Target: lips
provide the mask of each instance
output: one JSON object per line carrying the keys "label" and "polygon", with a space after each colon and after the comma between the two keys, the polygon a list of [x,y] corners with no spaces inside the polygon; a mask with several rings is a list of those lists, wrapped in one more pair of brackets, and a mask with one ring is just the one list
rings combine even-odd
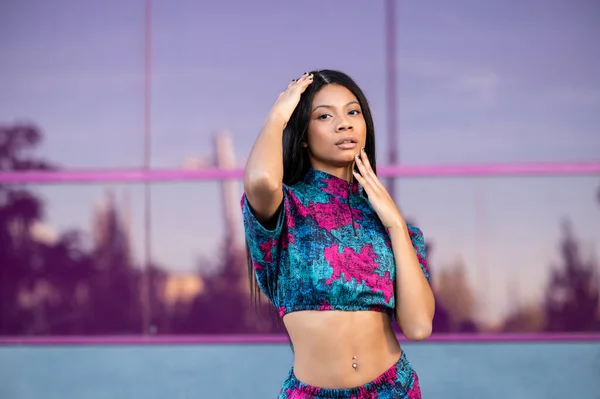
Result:
{"label": "lips", "polygon": [[358,142],[358,141],[355,137],[351,136],[347,136],[342,138],[336,142],[336,145],[340,145],[345,144],[343,145],[353,144],[357,144]]}
{"label": "lips", "polygon": [[336,147],[342,150],[350,150],[355,151],[358,145],[358,141],[356,138],[352,137],[346,137],[341,139],[336,143]]}

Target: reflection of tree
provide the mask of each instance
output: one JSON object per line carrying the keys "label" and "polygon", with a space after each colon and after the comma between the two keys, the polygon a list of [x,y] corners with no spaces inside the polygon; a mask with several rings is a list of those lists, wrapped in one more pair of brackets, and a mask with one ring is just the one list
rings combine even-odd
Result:
{"label": "reflection of tree", "polygon": [[[31,333],[80,334],[86,332],[86,321],[88,317],[85,306],[89,295],[88,282],[92,276],[92,259],[89,253],[81,250],[83,237],[78,231],[67,231],[61,235],[57,242],[48,244],[38,243],[36,250],[38,259],[43,262],[43,273],[38,274],[35,279],[36,285],[32,297],[36,297],[35,293],[38,287],[47,287],[50,295],[46,298],[38,296],[37,306],[31,307],[35,315],[35,321],[29,330]],[[28,291],[21,291],[21,297]]]}
{"label": "reflection of tree", "polygon": [[141,315],[142,311],[139,290],[141,283],[140,272],[134,268],[131,252],[131,240],[128,223],[124,214],[120,212],[115,202],[112,192],[108,192],[104,206],[98,209],[94,223],[95,232],[94,237],[94,247],[91,253],[93,260],[93,278],[89,281],[90,293],[89,309],[94,314],[105,314],[110,316],[90,320],[92,330],[96,332],[113,333],[118,331],[123,333],[140,331],[142,327]]}
{"label": "reflection of tree", "polygon": [[[149,332],[153,334],[158,333],[172,333],[173,324],[172,322],[173,314],[168,304],[169,302],[166,296],[167,289],[168,273],[156,264],[150,264],[145,267],[145,277],[148,283],[147,285],[149,292],[141,298],[146,298],[150,302],[146,305],[149,311],[149,321],[150,325]],[[176,305],[174,308],[178,309]]]}
{"label": "reflection of tree", "polygon": [[243,317],[245,304],[242,292],[244,285],[243,266],[241,253],[235,245],[226,238],[221,249],[216,273],[204,278],[206,290],[193,301],[189,316],[189,330],[204,333],[239,333],[244,331]]}
{"label": "reflection of tree", "polygon": [[46,170],[53,167],[45,161],[32,156],[29,152],[41,142],[42,135],[38,128],[32,125],[24,124],[18,124],[13,126],[0,126],[0,171]]}
{"label": "reflection of tree", "polygon": [[432,268],[430,259],[432,258],[433,244],[428,240],[426,240],[426,250],[428,261],[428,269],[430,277],[430,281],[432,285],[435,296],[435,312],[433,322],[433,333],[446,333],[450,331],[450,322],[449,315],[448,311],[444,305],[439,301],[437,296],[435,272]]}
{"label": "reflection of tree", "polygon": [[[32,312],[22,310],[19,301],[19,294],[23,289],[31,291],[36,289],[36,276],[42,274],[44,270],[39,267],[42,260],[35,250],[36,243],[32,239],[30,232],[35,223],[41,219],[43,214],[43,207],[40,200],[22,185],[0,184],[0,312],[2,319],[1,328],[8,333],[27,331],[35,320]],[[51,166],[42,160],[31,157],[28,151],[40,142],[41,134],[35,127],[26,125],[17,125],[13,126],[0,126],[0,171],[10,171],[36,169],[47,169]],[[32,301],[28,297],[22,300],[30,307]],[[38,292],[47,292],[47,289],[39,288]]]}
{"label": "reflection of tree", "polygon": [[[23,184],[0,184],[0,334],[59,334],[118,333],[140,331],[140,312],[136,289],[139,277],[131,262],[128,236],[124,234],[122,217],[114,209],[109,207],[103,217],[96,221],[103,233],[92,248],[86,247],[82,233],[75,230],[65,232],[55,238],[39,233],[39,227],[43,226],[44,202]],[[0,126],[0,171],[18,171],[52,168],[48,163],[35,157],[31,153],[41,140],[41,133],[36,127],[25,125]]]}
{"label": "reflection of tree", "polygon": [[469,283],[464,263],[459,258],[449,267],[444,268],[437,272],[435,288],[436,296],[436,301],[447,313],[448,319],[449,332],[475,332],[477,328],[474,322],[475,298]]}
{"label": "reflection of tree", "polygon": [[531,304],[529,305],[519,306],[515,311],[508,315],[503,324],[503,332],[510,333],[532,333],[541,331],[543,329],[545,321],[545,316],[543,311],[538,304]]}
{"label": "reflection of tree", "polygon": [[562,264],[560,268],[553,268],[547,289],[545,306],[547,319],[546,330],[555,332],[562,331],[583,331],[600,330],[600,322],[597,317],[597,312],[599,301],[598,266],[594,259],[586,261],[582,260],[578,243],[575,239],[570,222],[564,222],[562,227],[563,233],[563,239],[561,245]]}
{"label": "reflection of tree", "polygon": [[[26,186],[16,184],[0,184],[0,335],[61,334],[100,334],[141,333],[147,327],[150,332],[169,333],[240,333],[273,331],[269,317],[256,312],[249,302],[244,252],[226,238],[222,247],[218,252],[217,264],[213,269],[219,271],[209,276],[192,276],[191,281],[169,274],[155,264],[146,265],[144,272],[135,266],[132,256],[128,216],[117,203],[112,192],[108,192],[102,205],[94,213],[92,238],[79,231],[69,230],[53,238],[38,232],[40,226],[44,227],[44,204],[42,199]],[[41,132],[33,126],[0,127],[0,171],[15,171],[50,168],[49,164],[30,154],[41,140]],[[178,293],[182,283],[192,286],[191,295]],[[143,325],[143,310],[148,310],[149,326]]]}
{"label": "reflection of tree", "polygon": [[237,245],[227,236],[220,250],[216,267],[209,267],[213,271],[208,275],[201,276],[204,289],[189,302],[179,302],[170,310],[172,319],[172,333],[204,333],[209,334],[230,333],[271,332],[271,322],[254,309],[249,300],[248,282],[245,271],[246,263],[244,248]]}

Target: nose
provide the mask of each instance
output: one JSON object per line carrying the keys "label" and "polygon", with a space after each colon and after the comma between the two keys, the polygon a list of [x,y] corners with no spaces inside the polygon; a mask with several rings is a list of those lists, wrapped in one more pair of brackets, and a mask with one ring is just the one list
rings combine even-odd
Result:
{"label": "nose", "polygon": [[343,132],[345,131],[352,130],[353,128],[346,118],[342,117],[341,117],[339,125],[338,125],[336,130],[339,132]]}

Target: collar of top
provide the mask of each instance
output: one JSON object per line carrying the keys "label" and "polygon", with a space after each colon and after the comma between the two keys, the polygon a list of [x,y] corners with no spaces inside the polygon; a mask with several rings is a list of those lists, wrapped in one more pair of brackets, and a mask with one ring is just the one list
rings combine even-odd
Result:
{"label": "collar of top", "polygon": [[353,178],[352,184],[343,179],[328,173],[310,167],[303,179],[304,182],[309,185],[318,187],[324,191],[332,195],[348,198],[350,192],[357,196],[359,189],[359,183]]}

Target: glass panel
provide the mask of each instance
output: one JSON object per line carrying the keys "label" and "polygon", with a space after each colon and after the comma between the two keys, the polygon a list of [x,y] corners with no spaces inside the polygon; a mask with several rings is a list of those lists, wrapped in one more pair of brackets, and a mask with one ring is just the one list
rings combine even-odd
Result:
{"label": "glass panel", "polygon": [[0,321],[0,335],[90,335],[139,334],[143,331],[142,283],[144,194],[142,185],[21,186],[13,185],[0,185]]}
{"label": "glass panel", "polygon": [[594,7],[589,3],[576,6],[558,2],[551,3],[528,2],[512,8],[496,2],[398,2],[399,119],[401,140],[399,147],[400,159],[405,163],[525,162],[560,161],[598,161],[600,152],[600,138],[596,129],[600,122],[600,70],[597,66],[600,59],[596,39],[600,34]]}
{"label": "glass panel", "polygon": [[58,167],[78,168],[119,167],[139,167],[142,163],[144,136],[143,127],[144,113],[144,2],[111,0],[100,2],[63,1],[56,4],[42,1],[5,3],[1,4],[0,45],[4,54],[0,79],[0,128],[31,126],[40,134],[42,141],[39,150],[43,157]]}
{"label": "glass panel", "polygon": [[[359,0],[346,1],[341,8],[338,3],[309,0],[302,3],[269,1],[259,4],[252,2],[236,2],[233,11],[231,2],[200,2],[187,0],[175,3],[155,2],[153,6],[153,45],[152,116],[153,124],[152,167],[178,167],[199,161],[206,164],[214,162],[211,149],[214,131],[226,130],[231,133],[236,153],[246,156],[276,98],[287,86],[290,81],[309,69],[341,69],[356,79],[366,91],[378,122],[384,118],[385,81],[381,78],[384,71],[384,33],[382,29],[383,7],[380,2],[371,3],[368,8]],[[311,10],[308,14],[299,10]]]}
{"label": "glass panel", "polygon": [[242,191],[241,182],[234,180],[220,182],[154,184],[152,188],[152,248],[153,266],[151,275],[152,287],[152,333],[164,334],[243,334],[281,332],[283,326],[270,318],[269,307],[265,298],[257,310],[251,305],[240,205]]}
{"label": "glass panel", "polygon": [[437,296],[437,331],[530,332],[600,331],[600,308],[598,300],[600,270],[597,259],[600,252],[600,181],[594,177],[550,178],[440,179],[400,180],[398,191],[401,205],[406,217],[422,228],[429,245],[429,263]]}

